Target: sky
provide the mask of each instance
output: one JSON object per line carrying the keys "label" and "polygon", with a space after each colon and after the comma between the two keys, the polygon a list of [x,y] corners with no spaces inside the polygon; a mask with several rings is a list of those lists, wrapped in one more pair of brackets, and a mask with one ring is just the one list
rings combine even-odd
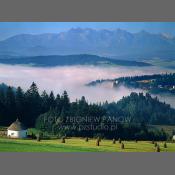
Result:
{"label": "sky", "polygon": [[12,36],[20,34],[31,34],[52,33],[57,33],[69,30],[71,28],[84,28],[105,29],[114,29],[118,28],[126,30],[130,32],[135,33],[140,31],[143,30],[147,31],[151,33],[164,33],[172,35],[175,35],[175,22],[0,22],[0,40],[3,40]]}

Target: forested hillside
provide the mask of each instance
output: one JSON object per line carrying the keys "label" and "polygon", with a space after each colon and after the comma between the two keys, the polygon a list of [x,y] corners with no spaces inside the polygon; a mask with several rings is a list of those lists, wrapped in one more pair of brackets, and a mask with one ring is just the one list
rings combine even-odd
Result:
{"label": "forested hillside", "polygon": [[[55,135],[83,136],[87,136],[93,137],[100,134],[100,135],[108,138],[119,137],[129,138],[132,139],[136,137],[143,139],[153,139],[157,133],[156,138],[165,138],[164,132],[158,133],[150,132],[146,126],[148,124],[171,125],[175,124],[175,110],[168,105],[159,101],[157,98],[152,98],[149,94],[143,95],[144,94],[131,93],[131,95],[122,99],[115,103],[93,104],[89,104],[84,97],[74,102],[70,102],[69,96],[65,90],[62,95],[57,94],[56,97],[52,91],[48,94],[44,90],[42,94],[39,94],[37,84],[33,83],[27,91],[23,91],[20,87],[16,88],[8,87],[5,89],[0,87],[0,126],[8,126],[18,117],[27,127],[35,127],[42,131],[51,133]],[[84,129],[80,128],[80,126],[85,126],[91,124],[94,128],[104,125],[108,127],[107,131],[105,128],[99,129],[88,128]],[[71,117],[79,119],[78,122],[66,122],[67,117]],[[104,120],[104,117],[108,118],[113,117],[116,119],[115,122]],[[91,117],[92,121],[85,121],[84,117]],[[110,129],[115,123],[118,126],[114,130]],[[116,118],[121,119],[122,118],[127,120],[122,122]],[[71,127],[71,129],[64,128],[65,125]]]}
{"label": "forested hillside", "polygon": [[0,63],[14,65],[27,65],[39,67],[50,67],[61,66],[80,65],[111,65],[130,66],[142,66],[140,67],[147,66],[151,66],[151,64],[139,61],[135,61],[121,60],[112,59],[95,55],[81,54],[79,55],[63,55],[65,56],[57,55],[42,56],[26,57],[11,57],[5,58],[7,57],[0,56]]}
{"label": "forested hillside", "polygon": [[175,109],[172,109],[169,104],[166,104],[159,101],[157,97],[156,98],[152,98],[150,94],[148,92],[144,97],[143,93],[138,93],[140,94],[135,93],[131,93],[131,95],[126,97],[124,97],[116,103],[113,103],[105,105],[104,106],[106,110],[108,115],[113,116],[121,116],[130,117],[132,122],[135,123],[139,123],[143,122],[149,124],[175,124]]}
{"label": "forested hillside", "polygon": [[174,95],[175,93],[175,73],[169,73],[164,74],[160,74],[146,75],[141,76],[125,77],[118,78],[114,83],[114,87],[118,87],[118,86],[122,85],[133,88],[138,88],[146,90],[151,93],[168,93],[172,95]]}

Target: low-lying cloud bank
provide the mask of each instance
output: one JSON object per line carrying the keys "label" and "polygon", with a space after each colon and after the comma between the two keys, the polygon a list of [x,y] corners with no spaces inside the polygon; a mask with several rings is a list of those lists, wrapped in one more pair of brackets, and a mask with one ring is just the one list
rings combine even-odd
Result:
{"label": "low-lying cloud bank", "polygon": [[85,66],[69,66],[49,68],[37,68],[25,66],[14,66],[4,65],[0,64],[0,83],[4,82],[9,85],[17,87],[17,86],[21,86],[25,90],[29,88],[33,80],[38,86],[41,93],[44,89],[49,93],[52,89],[55,94],[60,93],[60,94],[65,90],[67,90],[72,101],[81,98],[81,96],[85,96],[89,102],[103,102],[107,100],[109,102],[118,100],[125,96],[129,95],[132,92],[142,92],[142,90],[129,89],[121,86],[118,90],[113,89],[111,84],[103,84],[99,86],[95,87],[86,87],[85,84],[91,81],[99,79],[118,78],[116,77],[127,76],[140,75],[149,74],[162,73],[169,72],[169,70],[163,70],[157,67],[147,67],[143,68],[135,67],[120,67],[122,66],[114,67],[107,67]]}

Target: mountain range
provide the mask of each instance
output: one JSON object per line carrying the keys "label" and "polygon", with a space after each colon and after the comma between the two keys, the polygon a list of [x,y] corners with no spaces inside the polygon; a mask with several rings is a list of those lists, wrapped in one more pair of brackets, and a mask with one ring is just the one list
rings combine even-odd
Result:
{"label": "mountain range", "polygon": [[91,54],[95,55],[106,56],[114,58],[125,58],[129,59],[133,58],[144,58],[144,59],[152,57],[169,58],[175,58],[175,37],[170,37],[169,35],[161,34],[155,34],[149,33],[145,31],[141,31],[137,33],[131,33],[121,29],[109,30],[104,29],[98,30],[94,29],[74,28],[67,31],[56,34],[51,33],[35,35],[29,34],[22,34],[14,36],[0,42],[0,54],[1,56],[5,55],[7,57],[8,55],[13,56],[33,56],[56,55],[60,55],[83,54]]}

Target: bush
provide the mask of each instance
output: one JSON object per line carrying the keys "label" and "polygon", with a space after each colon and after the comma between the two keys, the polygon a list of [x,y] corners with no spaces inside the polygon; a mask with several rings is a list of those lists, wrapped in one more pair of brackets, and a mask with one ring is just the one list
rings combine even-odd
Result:
{"label": "bush", "polygon": [[117,143],[116,142],[116,139],[113,139],[113,144]]}

